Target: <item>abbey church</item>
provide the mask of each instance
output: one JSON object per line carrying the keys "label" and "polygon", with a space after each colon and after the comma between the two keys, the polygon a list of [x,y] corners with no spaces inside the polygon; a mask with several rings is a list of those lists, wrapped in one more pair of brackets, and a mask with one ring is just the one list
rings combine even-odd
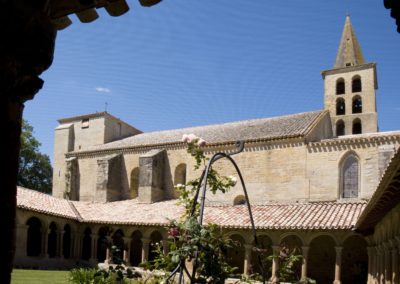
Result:
{"label": "abbey church", "polygon": [[[334,66],[330,69],[322,71],[324,109],[320,110],[269,118],[240,121],[214,125],[145,133],[106,112],[96,113],[60,119],[55,131],[53,186],[53,196],[18,187],[17,207],[17,249],[15,263],[16,267],[47,268],[68,268],[78,265],[91,266],[110,261],[109,243],[122,248],[122,256],[128,265],[137,266],[144,261],[154,259],[153,245],[159,241],[167,251],[168,237],[166,227],[171,219],[178,219],[184,210],[177,203],[177,193],[173,187],[199,177],[201,172],[194,169],[194,161],[186,151],[186,144],[182,142],[182,135],[192,133],[206,140],[205,152],[209,155],[219,151],[230,152],[235,150],[236,141],[244,141],[245,147],[243,152],[234,156],[245,181],[257,231],[263,247],[277,255],[282,245],[298,249],[304,258],[297,272],[300,279],[314,278],[319,283],[399,283],[400,226],[396,222],[400,216],[400,208],[396,203],[400,177],[400,131],[379,132],[376,99],[378,84],[376,65],[365,60],[350,20],[347,15]],[[204,222],[217,224],[241,245],[229,252],[231,265],[238,267],[240,273],[250,274],[258,271],[246,203],[241,186],[237,185],[225,194],[208,195]],[[236,175],[235,169],[222,159],[214,167],[223,175]],[[276,283],[279,261],[274,261],[268,275],[272,283]]]}

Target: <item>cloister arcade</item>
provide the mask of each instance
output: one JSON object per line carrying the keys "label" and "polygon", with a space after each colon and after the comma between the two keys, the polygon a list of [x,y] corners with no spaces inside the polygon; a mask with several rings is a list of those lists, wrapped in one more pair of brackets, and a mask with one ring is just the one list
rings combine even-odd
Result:
{"label": "cloister arcade", "polygon": [[[16,266],[36,268],[66,268],[78,265],[85,266],[94,266],[98,263],[112,263],[114,257],[119,257],[132,266],[138,266],[141,262],[154,260],[156,254],[154,250],[156,243],[160,244],[165,252],[168,252],[168,238],[166,228],[154,226],[137,226],[101,224],[85,224],[63,218],[28,212],[19,212],[17,230],[18,245],[16,259]],[[317,280],[317,283],[342,283],[366,283],[368,258],[367,249],[368,244],[363,237],[348,231],[330,231],[324,232],[259,230],[258,238],[259,242],[258,251],[262,251],[262,259],[272,255],[282,256],[288,253],[293,253],[302,256],[302,261],[294,270],[299,279],[308,277]],[[236,246],[226,252],[229,260],[229,264],[238,268],[237,273],[253,274],[260,271],[257,260],[257,253],[252,238],[250,230],[239,229],[226,231]],[[270,258],[267,269],[268,278],[275,279],[279,268],[279,258]],[[116,246],[120,251],[112,254],[110,249],[111,245]]]}

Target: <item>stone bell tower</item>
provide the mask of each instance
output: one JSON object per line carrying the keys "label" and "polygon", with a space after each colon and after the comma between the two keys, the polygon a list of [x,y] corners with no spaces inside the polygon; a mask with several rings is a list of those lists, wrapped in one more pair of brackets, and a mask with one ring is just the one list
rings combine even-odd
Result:
{"label": "stone bell tower", "polygon": [[349,18],[347,15],[334,66],[333,69],[322,71],[322,75],[324,80],[324,109],[329,110],[331,116],[334,136],[338,136],[377,132],[378,130],[377,120],[376,99],[377,79],[375,63],[366,63],[362,54],[360,46]]}

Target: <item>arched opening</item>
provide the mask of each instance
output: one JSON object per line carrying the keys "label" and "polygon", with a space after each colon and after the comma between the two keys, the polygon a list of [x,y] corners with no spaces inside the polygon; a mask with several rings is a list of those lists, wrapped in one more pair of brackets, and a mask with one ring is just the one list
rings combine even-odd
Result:
{"label": "arched opening", "polygon": [[341,174],[341,187],[342,191],[341,198],[358,198],[359,182],[359,163],[357,158],[353,155],[349,155],[344,161],[342,165]]}
{"label": "arched opening", "polygon": [[174,185],[176,185],[180,184],[185,185],[186,183],[186,168],[187,168],[186,164],[182,163],[183,164],[180,164],[176,167],[174,175]]}
{"label": "arched opening", "polygon": [[259,252],[253,250],[252,253],[252,260],[250,269],[249,274],[257,273],[261,273],[261,269],[260,269],[258,260],[258,256],[260,253],[261,260],[264,261],[264,267],[267,279],[271,278],[271,274],[272,262],[266,259],[272,255],[272,240],[266,235],[259,235],[261,236],[257,236],[258,244],[258,249],[262,250]]}
{"label": "arched opening", "polygon": [[244,195],[239,195],[235,197],[233,201],[233,205],[245,205],[246,203],[246,199]]}
{"label": "arched opening", "polygon": [[[294,235],[288,235],[281,240],[280,247],[280,256],[279,261],[281,266],[291,268],[287,271],[285,271],[285,276],[286,280],[291,281],[299,281],[301,278],[301,269],[302,263],[301,259],[302,255],[302,248],[301,248],[303,244],[301,240],[298,236]],[[293,257],[298,257],[299,260],[293,263]],[[282,275],[278,275],[278,277],[282,277]]]}
{"label": "arched opening", "polygon": [[157,231],[153,231],[150,237],[149,253],[148,260],[149,261],[154,261],[154,260],[158,255],[157,251],[156,250],[157,246],[162,246],[161,242],[163,238],[162,237],[161,233]]}
{"label": "arched opening", "polygon": [[336,115],[345,115],[345,100],[342,98],[338,98],[336,101]]}
{"label": "arched opening", "polygon": [[113,244],[112,251],[112,262],[116,264],[118,264],[122,263],[123,259],[123,253],[125,248],[124,243],[124,238],[123,240],[124,235],[123,231],[120,229],[119,229],[113,234],[112,239]]}
{"label": "arched opening", "polygon": [[28,227],[27,236],[27,256],[38,256],[41,254],[42,244],[42,235],[41,231],[42,225],[39,219],[35,217],[31,217],[26,223]]}
{"label": "arched opening", "polygon": [[241,274],[244,273],[244,262],[245,250],[244,246],[245,242],[244,238],[238,234],[235,234],[230,236],[231,241],[232,240],[233,244],[231,248],[228,248],[227,253],[227,263],[232,267],[236,267],[235,273]]}
{"label": "arched opening", "polygon": [[354,119],[352,129],[352,134],[361,134],[362,132],[362,124],[360,119],[359,118],[355,118],[357,119]]}
{"label": "arched opening", "polygon": [[338,120],[336,123],[336,134],[337,136],[341,136],[345,135],[345,124],[343,120]]}
{"label": "arched opening", "polygon": [[353,77],[352,82],[352,91],[353,93],[357,92],[361,92],[362,90],[362,88],[361,77],[357,75],[358,76]]}
{"label": "arched opening", "polygon": [[345,94],[345,82],[343,78],[339,78],[336,82],[336,94],[338,95]]}
{"label": "arched opening", "polygon": [[138,231],[134,231],[131,236],[131,243],[130,258],[130,262],[131,266],[139,266],[139,265],[142,261],[142,246],[143,248],[142,241],[142,236],[141,232],[137,230]]}
{"label": "arched opening", "polygon": [[69,257],[70,259],[71,245],[71,228],[67,223],[64,227],[63,240],[63,244],[62,251],[64,258],[68,259]]}
{"label": "arched opening", "polygon": [[362,100],[360,96],[356,96],[353,98],[352,105],[352,113],[362,113]]}
{"label": "arched opening", "polygon": [[98,232],[97,249],[97,256],[98,262],[102,263],[105,261],[106,257],[107,249],[109,244],[107,238],[107,234],[109,230],[108,227],[101,227]]}
{"label": "arched opening", "polygon": [[89,260],[91,257],[92,247],[91,249],[92,243],[92,239],[91,235],[92,233],[90,228],[88,227],[87,227],[84,232],[83,236],[82,251],[82,259],[85,260]]}
{"label": "arched opening", "polygon": [[138,197],[139,183],[139,168],[137,167],[131,171],[130,180],[130,195],[132,199]]}
{"label": "arched opening", "polygon": [[48,256],[49,258],[53,258],[56,257],[57,251],[57,225],[53,222],[52,222],[49,227],[48,242]]}
{"label": "arched opening", "polygon": [[367,244],[363,237],[357,236],[352,236],[344,241],[342,253],[341,278],[343,284],[356,284],[367,283],[368,267],[368,263]]}
{"label": "arched opening", "polygon": [[324,235],[315,238],[311,241],[308,257],[308,269],[307,276],[312,279],[316,281],[316,283],[333,283],[334,279],[336,254],[335,249],[335,242],[331,237]]}

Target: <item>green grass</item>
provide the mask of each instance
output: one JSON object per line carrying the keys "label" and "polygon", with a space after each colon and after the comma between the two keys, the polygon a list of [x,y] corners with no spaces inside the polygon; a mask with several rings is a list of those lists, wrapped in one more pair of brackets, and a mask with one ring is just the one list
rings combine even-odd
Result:
{"label": "green grass", "polygon": [[69,283],[67,280],[69,271],[62,271],[40,270],[34,270],[14,269],[13,271],[11,284],[65,284]]}

